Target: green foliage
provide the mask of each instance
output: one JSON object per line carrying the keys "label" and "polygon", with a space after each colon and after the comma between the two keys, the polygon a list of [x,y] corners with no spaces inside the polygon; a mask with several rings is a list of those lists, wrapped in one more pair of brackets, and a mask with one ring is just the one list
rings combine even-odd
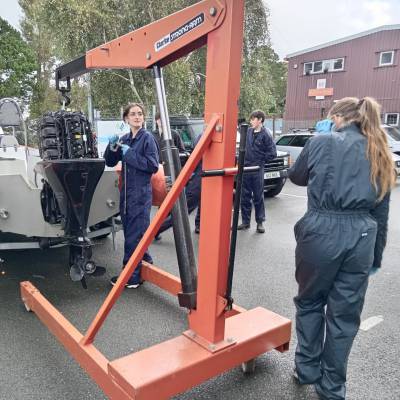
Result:
{"label": "green foliage", "polygon": [[18,0],[25,17],[21,22],[21,28],[23,35],[34,55],[36,62],[36,71],[35,80],[30,106],[30,118],[37,118],[47,111],[59,109],[58,96],[54,89],[50,84],[51,80],[54,79],[54,67],[55,63],[54,48],[51,29],[49,28],[44,11],[44,0]]}
{"label": "green foliage", "polygon": [[31,94],[34,83],[34,73],[36,69],[35,57],[32,51],[22,38],[19,32],[9,25],[5,20],[0,17],[0,98],[7,97],[16,97],[26,102]]}
{"label": "green foliage", "polygon": [[[158,0],[136,1],[104,0],[19,0],[25,15],[22,25],[23,34],[35,53],[38,63],[36,84],[31,108],[33,115],[38,115],[46,110],[57,108],[57,96],[52,88],[55,64],[67,62],[80,56],[88,50],[197,2],[197,0]],[[270,47],[268,24],[269,13],[261,0],[246,0],[245,28],[240,109],[241,116],[246,118],[253,109],[262,109],[269,113],[278,114],[282,112],[285,92],[285,67]],[[125,70],[90,72],[90,83],[94,107],[100,110],[103,117],[119,117],[121,106],[130,101],[143,102],[148,108],[156,102],[154,83],[150,71]],[[202,115],[204,107],[205,67],[206,48],[202,48],[164,68],[164,72],[167,96],[170,114],[183,114]],[[73,89],[71,106],[85,111],[87,105],[88,77],[75,80]]]}
{"label": "green foliage", "polygon": [[243,46],[243,62],[242,71],[241,92],[239,104],[239,113],[240,118],[248,118],[252,111],[259,109],[263,111],[269,116],[283,114],[286,90],[286,64],[280,62],[278,56],[271,47],[268,22],[269,12],[267,8],[261,0],[246,0],[245,7],[245,22]]}

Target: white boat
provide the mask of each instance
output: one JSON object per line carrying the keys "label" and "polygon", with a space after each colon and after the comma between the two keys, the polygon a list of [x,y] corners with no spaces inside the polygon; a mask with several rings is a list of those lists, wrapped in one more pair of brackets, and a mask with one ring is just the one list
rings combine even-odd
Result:
{"label": "white boat", "polygon": [[[42,249],[65,244],[70,246],[72,257],[70,257],[71,271],[71,277],[75,280],[80,280],[87,273],[95,272],[96,266],[90,261],[91,251],[90,237],[103,237],[118,230],[119,199],[118,180],[117,172],[113,169],[104,167],[100,159],[94,160],[57,160],[47,162],[42,160],[38,149],[27,146],[27,133],[18,104],[12,99],[0,99],[0,108],[7,103],[14,105],[20,117],[24,135],[24,143],[19,143],[15,133],[5,133],[5,129],[0,130],[0,250],[8,250],[40,248]],[[71,194],[58,190],[49,179],[45,172],[49,164],[58,165],[69,162],[69,169],[86,162],[94,162],[100,168],[98,185],[93,187],[94,193],[88,208],[87,223],[82,231],[71,229],[69,222],[73,219],[77,209],[67,204]],[[80,185],[81,192],[87,193],[90,183],[85,181],[89,186],[82,186],[82,182],[77,181],[75,185]],[[0,113],[0,122],[4,127],[8,117]],[[88,177],[87,172],[80,175]],[[82,199],[87,199],[82,194]],[[3,252],[2,258],[6,258]]]}

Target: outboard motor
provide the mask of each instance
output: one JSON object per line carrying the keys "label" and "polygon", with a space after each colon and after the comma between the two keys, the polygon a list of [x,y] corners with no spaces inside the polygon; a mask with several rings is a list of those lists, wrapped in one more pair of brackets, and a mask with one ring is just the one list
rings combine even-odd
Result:
{"label": "outboard motor", "polygon": [[44,177],[41,201],[45,220],[50,223],[60,223],[70,246],[70,276],[73,281],[82,281],[83,286],[86,287],[85,274],[99,274],[104,273],[105,269],[97,266],[90,260],[92,255],[91,242],[87,235],[87,226],[91,203],[95,190],[104,170],[105,161],[98,158],[96,142],[89,123],[83,113],[61,111],[54,113],[49,113],[43,116],[40,127],[39,138],[39,148],[42,161],[36,164],[35,170]]}

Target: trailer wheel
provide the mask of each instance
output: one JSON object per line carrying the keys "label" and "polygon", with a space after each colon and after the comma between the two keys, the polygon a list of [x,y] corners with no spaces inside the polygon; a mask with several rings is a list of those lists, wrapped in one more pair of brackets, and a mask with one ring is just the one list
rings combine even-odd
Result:
{"label": "trailer wheel", "polygon": [[256,365],[256,359],[252,359],[250,360],[242,363],[241,367],[244,374],[250,374],[254,373]]}

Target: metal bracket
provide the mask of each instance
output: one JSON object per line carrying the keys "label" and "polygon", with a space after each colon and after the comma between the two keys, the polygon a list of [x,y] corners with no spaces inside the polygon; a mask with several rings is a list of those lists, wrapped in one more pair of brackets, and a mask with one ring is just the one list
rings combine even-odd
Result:
{"label": "metal bracket", "polygon": [[215,343],[210,342],[204,338],[200,336],[195,332],[191,330],[186,331],[182,334],[202,347],[208,351],[212,353],[215,353],[225,349],[232,346],[236,344],[236,340],[232,338],[228,338],[225,340]]}
{"label": "metal bracket", "polygon": [[216,113],[208,114],[209,113],[205,114],[205,121],[209,121],[213,116],[218,116],[219,119],[215,127],[213,136],[212,137],[212,142],[221,143],[222,143],[223,139],[224,129],[224,114],[222,113]]}

